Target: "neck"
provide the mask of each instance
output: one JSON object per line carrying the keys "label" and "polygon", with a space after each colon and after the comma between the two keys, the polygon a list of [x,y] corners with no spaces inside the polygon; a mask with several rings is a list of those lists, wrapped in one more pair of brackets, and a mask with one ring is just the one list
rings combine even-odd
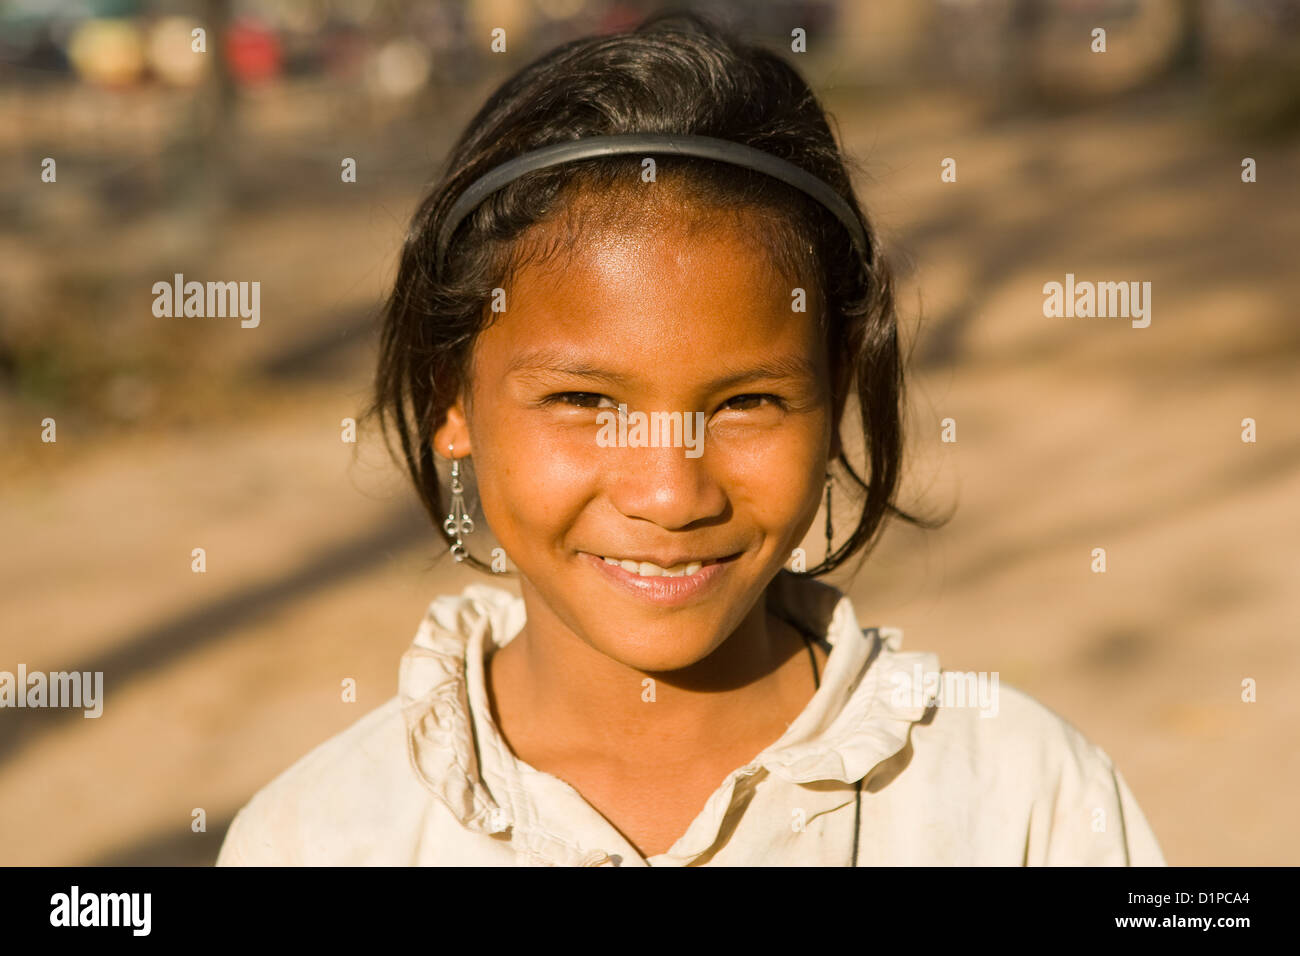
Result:
{"label": "neck", "polygon": [[624,665],[597,650],[548,612],[540,597],[524,588],[529,620],[521,632],[488,660],[488,687],[495,721],[515,753],[527,760],[521,749],[548,756],[580,750],[620,762],[664,766],[734,749],[739,741],[773,742],[807,703],[815,686],[803,639],[793,629],[767,612],[765,600],[760,599],[733,633],[707,657],[686,668],[667,673],[650,674]]}

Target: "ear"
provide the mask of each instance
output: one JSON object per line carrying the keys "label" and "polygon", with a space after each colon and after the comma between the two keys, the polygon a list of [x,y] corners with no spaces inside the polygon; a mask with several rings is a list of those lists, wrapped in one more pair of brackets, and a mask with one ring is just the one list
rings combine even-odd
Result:
{"label": "ear", "polygon": [[472,453],[472,443],[462,399],[458,399],[447,411],[442,425],[436,429],[433,436],[434,453],[446,458],[461,458]]}

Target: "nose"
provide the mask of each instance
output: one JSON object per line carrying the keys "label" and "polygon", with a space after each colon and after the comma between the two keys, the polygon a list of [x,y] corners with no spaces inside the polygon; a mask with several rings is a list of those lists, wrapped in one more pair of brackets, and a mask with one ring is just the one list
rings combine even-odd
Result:
{"label": "nose", "polygon": [[722,517],[727,507],[726,494],[705,463],[708,456],[688,457],[684,448],[675,447],[605,448],[618,463],[609,472],[608,494],[615,507],[626,517],[649,521],[668,530],[681,530],[699,522]]}

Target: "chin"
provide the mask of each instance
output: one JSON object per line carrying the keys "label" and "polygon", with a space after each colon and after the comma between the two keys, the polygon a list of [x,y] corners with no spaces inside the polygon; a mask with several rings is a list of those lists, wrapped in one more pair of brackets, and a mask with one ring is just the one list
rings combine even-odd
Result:
{"label": "chin", "polygon": [[649,672],[670,672],[690,667],[707,657],[717,648],[712,634],[683,635],[680,628],[673,628],[668,633],[648,634],[644,640],[631,639],[625,634],[615,640],[592,645],[602,653],[629,668]]}

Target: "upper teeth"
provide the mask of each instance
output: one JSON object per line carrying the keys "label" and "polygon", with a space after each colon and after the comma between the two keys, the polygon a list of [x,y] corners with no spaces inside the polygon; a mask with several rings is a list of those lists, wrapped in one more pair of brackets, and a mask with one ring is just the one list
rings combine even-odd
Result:
{"label": "upper teeth", "polygon": [[680,564],[670,568],[664,568],[650,562],[604,557],[603,560],[608,564],[619,566],[625,570],[643,576],[689,576],[698,572],[706,562],[692,562],[684,564]]}

